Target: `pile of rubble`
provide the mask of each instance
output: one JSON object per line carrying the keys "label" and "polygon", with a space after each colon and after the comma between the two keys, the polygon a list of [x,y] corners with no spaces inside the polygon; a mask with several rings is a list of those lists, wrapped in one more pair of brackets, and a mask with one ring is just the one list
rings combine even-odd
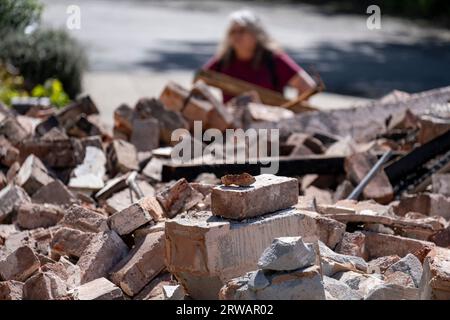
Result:
{"label": "pile of rubble", "polygon": [[[376,130],[371,127],[366,139],[342,137],[325,130],[328,114],[320,112],[297,114],[282,108],[263,105],[255,93],[243,94],[224,106],[204,83],[197,83],[190,91],[170,82],[158,99],[140,99],[134,109],[124,104],[116,108],[112,133],[101,125],[96,104],[87,96],[59,110],[37,103],[14,105],[10,109],[0,105],[0,300],[37,299],[333,299],[450,299],[450,181],[447,143],[450,125],[445,112],[434,106],[428,114],[421,114],[414,105],[388,117],[383,127]],[[280,171],[293,173],[289,177],[266,174],[221,175],[225,173],[243,173],[242,167],[226,164],[206,165],[194,162],[188,165],[171,165],[172,131],[181,128],[192,131],[195,120],[202,121],[204,129],[267,127],[276,122],[282,129]],[[367,175],[380,156],[388,150],[395,151],[383,170],[378,171],[361,192],[362,201],[347,200],[348,196]],[[186,169],[196,178],[173,178]],[[301,123],[307,117],[309,124],[303,132],[292,122]]]}

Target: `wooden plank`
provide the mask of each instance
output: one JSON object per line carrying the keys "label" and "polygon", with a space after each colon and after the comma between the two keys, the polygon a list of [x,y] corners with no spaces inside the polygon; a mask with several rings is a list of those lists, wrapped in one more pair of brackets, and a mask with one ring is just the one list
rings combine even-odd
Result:
{"label": "wooden plank", "polygon": [[255,175],[260,175],[262,167],[269,167],[260,162],[267,163],[266,161],[270,160],[279,162],[279,169],[276,175],[285,176],[299,176],[307,174],[344,174],[344,157],[316,156],[305,156],[303,157],[295,157],[265,158],[253,164],[251,160],[243,164],[237,164],[235,163],[229,164],[221,162],[211,163],[189,164],[167,164],[163,165],[162,176],[162,181],[167,181],[176,180],[181,178],[185,178],[190,181],[194,180],[200,173],[213,173],[218,177],[228,174],[234,174],[246,172]]}
{"label": "wooden plank", "polygon": [[290,102],[290,101],[281,94],[275,91],[264,88],[242,80],[234,78],[224,74],[217,72],[209,70],[201,70],[196,74],[195,81],[199,80],[203,80],[207,84],[221,89],[224,93],[235,96],[251,91],[256,91],[259,95],[263,103],[269,105],[280,106]]}

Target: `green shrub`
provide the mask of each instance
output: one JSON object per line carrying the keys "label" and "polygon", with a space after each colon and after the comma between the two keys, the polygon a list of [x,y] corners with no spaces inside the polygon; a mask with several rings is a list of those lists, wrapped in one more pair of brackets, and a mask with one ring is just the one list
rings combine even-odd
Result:
{"label": "green shrub", "polygon": [[48,79],[59,79],[64,87],[70,98],[74,98],[81,90],[82,73],[86,67],[86,59],[84,51],[78,42],[71,37],[63,30],[40,29],[28,35],[21,33],[9,33],[0,44],[0,60],[12,65],[19,70],[25,81],[24,86],[30,92],[36,85],[44,83]]}
{"label": "green shrub", "polygon": [[42,5],[36,0],[0,0],[0,37],[2,37],[6,34],[11,32],[15,32],[22,33],[28,25],[31,25],[39,22],[41,14],[42,9]]}

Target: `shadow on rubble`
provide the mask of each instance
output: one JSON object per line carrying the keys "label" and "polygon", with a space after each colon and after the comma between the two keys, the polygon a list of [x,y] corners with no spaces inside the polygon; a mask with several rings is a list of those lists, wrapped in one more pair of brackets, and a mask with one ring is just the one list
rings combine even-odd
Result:
{"label": "shadow on rubble", "polygon": [[[374,98],[379,97],[395,89],[411,92],[417,92],[439,87],[450,85],[450,73],[445,71],[450,69],[450,42],[444,43],[431,38],[427,38],[413,44],[404,44],[365,42],[354,42],[347,44],[322,43],[313,48],[300,51],[287,48],[286,50],[296,62],[312,73],[314,69],[319,72],[327,87],[327,91],[332,92]],[[216,43],[212,42],[190,41],[163,41],[163,49],[148,51],[148,58],[138,65],[151,71],[161,72],[183,70],[196,71],[215,53]]]}

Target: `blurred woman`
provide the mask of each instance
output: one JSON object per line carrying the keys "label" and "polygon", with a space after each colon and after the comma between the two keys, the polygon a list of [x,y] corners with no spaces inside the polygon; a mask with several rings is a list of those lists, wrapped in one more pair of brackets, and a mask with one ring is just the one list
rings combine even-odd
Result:
{"label": "blurred woman", "polygon": [[[248,10],[240,10],[231,14],[229,18],[230,22],[224,39],[219,46],[218,53],[209,61],[204,65],[203,69],[219,72],[251,83],[256,85],[282,93],[285,87],[289,86],[297,89],[299,95],[316,90],[317,84],[308,73],[307,73],[286,54],[278,46],[270,37],[262,25],[260,19],[252,12]],[[232,98],[232,96],[224,95],[225,102]]]}

